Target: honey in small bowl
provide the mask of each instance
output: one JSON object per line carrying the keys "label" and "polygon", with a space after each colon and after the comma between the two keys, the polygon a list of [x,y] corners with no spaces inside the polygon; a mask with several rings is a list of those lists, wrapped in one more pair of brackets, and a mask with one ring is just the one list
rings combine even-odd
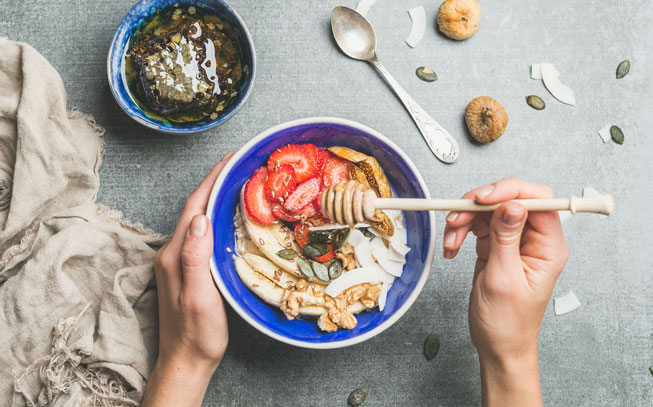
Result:
{"label": "honey in small bowl", "polygon": [[131,36],[125,56],[124,75],[130,95],[144,113],[154,119],[174,125],[191,126],[215,120],[234,103],[246,80],[248,69],[236,32],[228,21],[216,15],[211,9],[196,5],[177,3],[160,9],[142,21]]}

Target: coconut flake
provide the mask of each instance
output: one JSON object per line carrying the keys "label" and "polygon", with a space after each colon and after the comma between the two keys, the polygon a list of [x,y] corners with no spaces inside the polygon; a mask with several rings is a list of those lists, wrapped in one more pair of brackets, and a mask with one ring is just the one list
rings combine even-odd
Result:
{"label": "coconut flake", "polygon": [[372,254],[374,258],[384,271],[396,277],[401,277],[403,270],[404,262],[399,262],[393,261],[389,259],[389,249],[382,243],[381,239],[374,239],[370,245],[372,249]]}
{"label": "coconut flake", "polygon": [[610,132],[611,126],[612,125],[608,124],[598,132],[598,133],[605,144],[606,143],[610,141],[612,137]]}
{"label": "coconut flake", "polygon": [[[602,194],[596,190],[588,186],[586,186],[583,190],[583,198],[591,198],[598,197],[602,196]],[[608,217],[607,215],[597,214],[596,214],[600,219],[604,219]]]}
{"label": "coconut flake", "polygon": [[369,244],[369,239],[364,236],[359,230],[355,229],[351,230],[348,240],[346,241],[355,248],[357,246],[363,243],[364,242],[368,242]]}
{"label": "coconut flake", "polygon": [[376,2],[378,0],[361,0],[358,4],[356,11],[363,16],[366,17],[372,7]]}
{"label": "coconut flake", "polygon": [[383,311],[385,307],[388,293],[390,288],[392,284],[384,282],[382,285],[380,293],[378,299],[379,311]]}
{"label": "coconut flake", "polygon": [[[391,249],[394,249],[397,255],[405,257],[405,255],[412,249],[406,245],[407,241],[407,230],[403,228],[395,228],[394,236],[390,237],[377,230],[373,228],[368,229],[375,235],[384,239],[389,242]],[[401,259],[395,259],[398,261],[402,261]]]}
{"label": "coconut flake", "polygon": [[376,283],[380,281],[380,276],[377,268],[364,268],[358,268],[344,273],[339,277],[331,282],[325,289],[325,293],[333,298],[337,297],[342,292],[353,286],[365,283]]}
{"label": "coconut flake", "polygon": [[398,239],[391,239],[390,242],[391,247],[399,254],[404,256],[409,252],[410,252],[411,248]]}
{"label": "coconut flake", "polygon": [[424,35],[426,26],[426,20],[425,11],[423,6],[419,6],[408,10],[412,23],[411,30],[408,37],[407,36],[406,42],[411,48],[415,48]]}
{"label": "coconut flake", "polygon": [[405,255],[403,255],[399,253],[390,246],[389,250],[388,251],[388,259],[397,262],[404,264],[406,263],[406,260]]}
{"label": "coconut flake", "polygon": [[531,69],[531,79],[537,80],[541,80],[543,79],[542,76],[541,65],[539,64],[532,64]]}
{"label": "coconut flake", "polygon": [[358,264],[362,267],[372,268],[376,266],[376,264],[372,256],[372,250],[369,241],[364,241],[354,246],[354,251],[356,260]]}
{"label": "coconut flake", "polygon": [[384,283],[388,283],[392,284],[395,281],[396,277],[386,272],[381,268],[377,265],[377,271],[379,275],[379,281],[383,282]]}
{"label": "coconut flake", "polygon": [[561,297],[554,299],[554,311],[556,315],[560,315],[568,313],[578,308],[581,304],[573,292],[574,291],[570,291]]}
{"label": "coconut flake", "polygon": [[546,87],[553,96],[561,102],[567,104],[572,105],[576,104],[574,91],[565,85],[560,80],[560,72],[558,72],[553,64],[544,63],[540,65],[543,81]]}
{"label": "coconut flake", "polygon": [[382,255],[378,257],[374,255],[382,269],[389,274],[395,277],[400,278],[402,274],[404,266],[404,263],[396,262],[391,260],[387,258],[387,254],[384,258]]}

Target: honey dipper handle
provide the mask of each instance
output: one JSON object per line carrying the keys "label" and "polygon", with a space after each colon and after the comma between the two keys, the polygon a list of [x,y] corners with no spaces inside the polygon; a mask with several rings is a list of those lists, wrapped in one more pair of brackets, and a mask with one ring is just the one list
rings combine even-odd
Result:
{"label": "honey dipper handle", "polygon": [[[375,198],[373,202],[374,209],[392,209],[410,211],[428,211],[432,210],[443,211],[470,211],[475,212],[488,211],[492,211],[498,208],[501,204],[491,205],[482,205],[477,203],[473,200],[465,199],[420,199],[398,198]],[[601,196],[586,198],[581,198],[573,196],[568,199],[535,199],[513,200],[525,206],[528,211],[560,211],[569,210],[574,214],[578,212],[596,213],[610,216],[614,209],[614,201],[612,195],[603,195]],[[363,205],[366,212],[368,211],[369,205]]]}

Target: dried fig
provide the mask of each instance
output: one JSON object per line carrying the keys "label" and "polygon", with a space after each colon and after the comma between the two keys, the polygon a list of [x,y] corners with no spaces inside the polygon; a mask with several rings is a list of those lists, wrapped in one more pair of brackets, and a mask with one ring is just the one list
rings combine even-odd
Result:
{"label": "dried fig", "polygon": [[467,126],[472,136],[478,141],[482,143],[489,143],[499,138],[504,132],[508,124],[508,116],[503,106],[495,100],[486,96],[475,98],[470,102],[466,108],[465,119]]}
{"label": "dried fig", "polygon": [[437,23],[440,30],[446,36],[455,40],[463,40],[469,38],[475,34],[481,21],[481,11],[480,6],[477,0],[445,0],[440,7],[437,16]]}

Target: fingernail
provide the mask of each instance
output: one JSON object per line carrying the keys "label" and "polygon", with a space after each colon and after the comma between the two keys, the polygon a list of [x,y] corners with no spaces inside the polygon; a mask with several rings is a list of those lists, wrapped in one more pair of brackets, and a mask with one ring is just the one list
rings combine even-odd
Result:
{"label": "fingernail", "polygon": [[488,196],[492,193],[495,188],[494,184],[491,184],[481,189],[476,193],[476,197],[479,198],[484,198]]}
{"label": "fingernail", "polygon": [[523,216],[524,210],[518,207],[513,206],[506,208],[502,217],[502,221],[509,226],[517,226],[521,221]]}
{"label": "fingernail", "polygon": [[455,245],[456,235],[456,231],[454,230],[449,232],[445,235],[444,242],[444,247],[447,248],[451,248]]}
{"label": "fingernail", "polygon": [[445,249],[443,252],[443,257],[446,259],[452,259],[455,252],[456,251],[450,250]]}
{"label": "fingernail", "polygon": [[228,161],[234,154],[233,151],[229,151],[224,155],[220,161],[220,163]]}
{"label": "fingernail", "polygon": [[456,220],[458,218],[459,214],[458,212],[452,212],[447,216],[446,221],[448,222],[452,222]]}
{"label": "fingernail", "polygon": [[207,229],[207,220],[206,216],[202,215],[197,215],[192,218],[190,229],[190,235],[192,236],[201,237],[205,236]]}

